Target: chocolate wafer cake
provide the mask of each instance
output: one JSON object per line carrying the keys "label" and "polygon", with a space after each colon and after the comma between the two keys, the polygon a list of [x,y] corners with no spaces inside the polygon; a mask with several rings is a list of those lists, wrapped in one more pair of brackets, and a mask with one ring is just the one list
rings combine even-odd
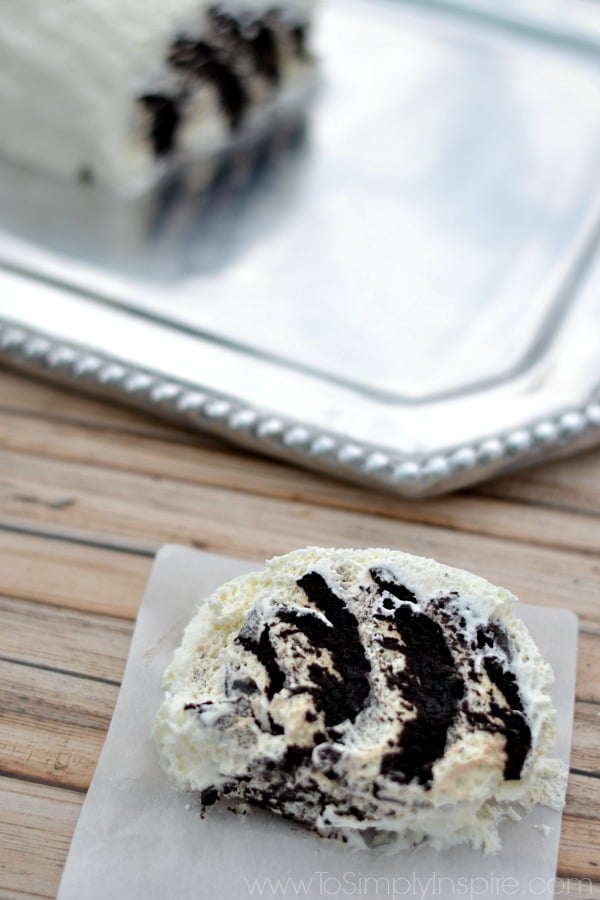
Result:
{"label": "chocolate wafer cake", "polygon": [[314,75],[314,63],[308,45],[312,0],[279,0],[273,5],[260,0],[168,0],[52,0],[17,0],[3,5],[0,38],[0,155],[64,176],[98,180],[124,192],[137,193],[155,182],[165,171],[186,160],[208,159],[250,133],[268,128],[270,120],[285,109],[299,107]]}
{"label": "chocolate wafer cake", "polygon": [[549,758],[554,737],[555,714],[551,701],[552,672],[514,612],[514,596],[474,575],[429,560],[383,549],[347,550],[308,548],[269,561],[264,570],[230,581],[199,607],[165,676],[165,697],[155,722],[155,738],[163,767],[178,787],[199,792],[204,807],[224,798],[248,802],[308,825],[324,835],[401,848],[428,841],[438,849],[465,842],[492,852],[499,847],[498,822],[537,802],[561,807],[566,777],[562,764]]}

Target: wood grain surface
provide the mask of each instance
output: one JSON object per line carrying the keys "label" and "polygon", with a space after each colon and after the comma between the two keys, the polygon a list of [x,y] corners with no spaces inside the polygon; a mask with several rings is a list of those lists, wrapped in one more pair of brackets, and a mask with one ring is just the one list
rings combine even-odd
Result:
{"label": "wood grain surface", "polygon": [[0,368],[0,890],[0,898],[55,897],[73,830],[110,722],[138,608],[156,549],[170,541],[258,561],[307,544],[396,547],[472,570],[510,588],[526,602],[573,609],[581,619],[571,771],[561,839],[556,897],[600,897],[600,452],[589,452],[446,497],[417,502],[403,501],[245,453],[210,438],[181,431],[144,415],[49,386]]}

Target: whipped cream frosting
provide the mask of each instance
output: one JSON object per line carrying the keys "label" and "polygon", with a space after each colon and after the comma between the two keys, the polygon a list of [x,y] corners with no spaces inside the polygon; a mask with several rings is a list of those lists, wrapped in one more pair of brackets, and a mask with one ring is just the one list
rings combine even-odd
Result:
{"label": "whipped cream frosting", "polygon": [[554,737],[555,713],[551,704],[552,672],[514,611],[515,599],[509,592],[471,574],[426,559],[384,549],[352,550],[309,548],[270,560],[262,571],[230,581],[198,608],[164,677],[165,697],[156,718],[154,734],[163,768],[178,787],[199,792],[204,807],[222,798],[254,804],[308,825],[324,835],[395,849],[427,841],[440,849],[467,841],[490,852],[499,848],[498,823],[539,802],[560,808],[567,780],[563,765],[549,757]]}

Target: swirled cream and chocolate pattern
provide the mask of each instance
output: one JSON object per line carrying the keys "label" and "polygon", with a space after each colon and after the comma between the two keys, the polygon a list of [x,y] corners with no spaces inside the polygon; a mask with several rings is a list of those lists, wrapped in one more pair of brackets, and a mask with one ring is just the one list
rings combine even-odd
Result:
{"label": "swirled cream and chocolate pattern", "polygon": [[468,841],[491,852],[499,846],[497,827],[500,819],[538,801],[559,807],[564,793],[564,767],[547,757],[553,743],[555,714],[550,700],[552,673],[513,610],[515,597],[471,574],[429,560],[387,550],[342,550],[311,548],[269,561],[264,570],[229,582],[198,609],[165,676],[165,698],[156,719],[155,737],[163,767],[181,788],[199,791],[205,807],[222,797],[249,802],[311,826],[323,834],[400,848],[427,840],[439,848]]}

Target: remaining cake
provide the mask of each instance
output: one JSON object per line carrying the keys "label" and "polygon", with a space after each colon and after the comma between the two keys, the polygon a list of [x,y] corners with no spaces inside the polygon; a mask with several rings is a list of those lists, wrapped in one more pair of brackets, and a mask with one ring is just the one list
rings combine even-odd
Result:
{"label": "remaining cake", "polygon": [[261,0],[236,0],[216,3],[203,0],[21,0],[3,5],[0,37],[0,155],[65,176],[95,179],[130,194],[147,188],[178,161],[209,158],[247,134],[265,128],[275,115],[301,104],[315,67],[307,42],[313,0],[283,0],[272,6]]}
{"label": "remaining cake", "polygon": [[270,560],[264,570],[229,582],[198,608],[165,675],[165,698],[156,718],[155,737],[163,767],[180,788],[199,791],[205,807],[224,797],[247,801],[316,828],[320,833],[345,838],[360,835],[365,843],[410,846],[427,839],[438,849],[467,841],[490,852],[499,848],[497,825],[503,816],[516,816],[515,803],[528,809],[535,801],[561,807],[566,779],[563,764],[548,758],[554,739],[555,714],[551,701],[552,672],[514,612],[514,596],[474,575],[429,560],[383,549],[347,550],[311,548]]}

